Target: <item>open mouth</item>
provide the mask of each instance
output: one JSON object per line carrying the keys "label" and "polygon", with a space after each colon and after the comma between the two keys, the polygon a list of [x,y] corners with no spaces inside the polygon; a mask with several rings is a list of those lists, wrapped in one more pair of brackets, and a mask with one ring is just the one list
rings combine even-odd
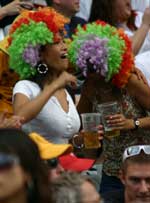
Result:
{"label": "open mouth", "polygon": [[60,58],[61,56],[61,59],[66,59],[68,55],[67,53],[62,53],[64,54],[61,54]]}

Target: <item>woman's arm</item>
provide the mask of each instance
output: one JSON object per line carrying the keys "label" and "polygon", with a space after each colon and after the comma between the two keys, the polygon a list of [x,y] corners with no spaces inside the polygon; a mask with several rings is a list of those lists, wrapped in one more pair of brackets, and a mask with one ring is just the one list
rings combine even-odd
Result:
{"label": "woman's arm", "polygon": [[137,55],[141,47],[142,46],[145,39],[150,28],[150,8],[147,8],[144,13],[141,26],[138,29],[135,33],[131,38],[132,42],[132,49],[134,54]]}
{"label": "woman's arm", "polygon": [[24,122],[27,122],[31,120],[35,117],[37,116],[37,115],[41,110],[53,94],[59,89],[65,87],[66,84],[71,83],[76,83],[76,78],[70,74],[66,73],[68,72],[63,72],[57,79],[50,84],[45,85],[43,90],[37,97],[32,100],[29,100],[29,98],[23,94],[21,93],[16,93],[15,97],[14,95],[14,100],[13,104],[14,114],[20,116],[24,118]]}
{"label": "woman's arm", "polygon": [[150,87],[146,84],[142,81],[144,80],[139,80],[135,74],[132,74],[130,78],[129,79],[128,83],[126,87],[127,87],[128,91],[130,94],[132,96],[137,100],[140,105],[147,109],[150,109]]}
{"label": "woman's arm", "polygon": [[33,4],[31,2],[27,1],[22,1],[17,0],[13,1],[5,6],[1,7],[0,10],[0,19],[5,18],[3,17],[14,15],[19,14],[23,7],[27,7],[31,9],[33,8]]}

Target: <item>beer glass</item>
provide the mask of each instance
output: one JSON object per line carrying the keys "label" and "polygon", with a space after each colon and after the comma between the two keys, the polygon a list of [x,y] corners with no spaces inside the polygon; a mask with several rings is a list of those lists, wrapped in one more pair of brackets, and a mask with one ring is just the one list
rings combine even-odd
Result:
{"label": "beer glass", "polygon": [[115,137],[120,135],[120,131],[119,130],[115,130],[115,128],[110,127],[107,121],[108,121],[108,117],[115,114],[121,113],[121,108],[117,101],[113,101],[115,102],[109,102],[101,104],[100,103],[97,107],[97,110],[100,114],[101,112],[102,122],[104,127],[105,135],[105,136],[110,137]]}
{"label": "beer glass", "polygon": [[98,148],[102,145],[101,144],[98,138],[98,131],[97,126],[100,125],[101,121],[101,117],[100,113],[83,113],[85,114],[81,114],[82,125],[83,129],[84,146],[84,147],[88,149],[93,148]]}

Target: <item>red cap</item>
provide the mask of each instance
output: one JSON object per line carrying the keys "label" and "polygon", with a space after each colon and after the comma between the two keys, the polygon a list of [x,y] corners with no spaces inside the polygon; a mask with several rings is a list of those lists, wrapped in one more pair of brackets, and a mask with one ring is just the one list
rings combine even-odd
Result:
{"label": "red cap", "polygon": [[59,157],[59,161],[62,167],[66,170],[68,170],[77,172],[81,172],[85,170],[87,170],[91,168],[95,162],[95,160],[91,159],[83,158],[79,158],[77,157],[72,153],[65,155]]}

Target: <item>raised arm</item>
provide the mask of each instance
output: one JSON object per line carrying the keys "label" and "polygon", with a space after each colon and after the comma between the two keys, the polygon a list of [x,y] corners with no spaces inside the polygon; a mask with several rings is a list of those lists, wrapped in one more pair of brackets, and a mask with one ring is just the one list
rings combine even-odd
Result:
{"label": "raised arm", "polygon": [[66,86],[66,84],[71,83],[76,83],[76,78],[70,74],[66,73],[68,72],[63,72],[57,79],[50,84],[45,85],[43,89],[39,95],[33,99],[31,101],[28,97],[21,93],[16,93],[16,95],[14,97],[13,107],[14,109],[14,114],[17,115],[21,116],[24,118],[24,122],[27,122],[31,120],[35,117],[37,116],[37,115],[41,110],[50,98],[57,90]]}
{"label": "raised arm", "polygon": [[137,55],[141,47],[142,46],[146,36],[147,36],[148,31],[149,33],[150,25],[150,8],[146,8],[146,9],[143,16],[142,23],[141,25],[135,33],[131,38],[132,42],[132,46],[133,52],[136,56]]}
{"label": "raised arm", "polygon": [[22,8],[24,7],[32,9],[33,7],[32,3],[28,1],[25,1],[15,0],[5,6],[1,7],[0,10],[0,19],[5,18],[3,17],[14,15],[19,14]]}

